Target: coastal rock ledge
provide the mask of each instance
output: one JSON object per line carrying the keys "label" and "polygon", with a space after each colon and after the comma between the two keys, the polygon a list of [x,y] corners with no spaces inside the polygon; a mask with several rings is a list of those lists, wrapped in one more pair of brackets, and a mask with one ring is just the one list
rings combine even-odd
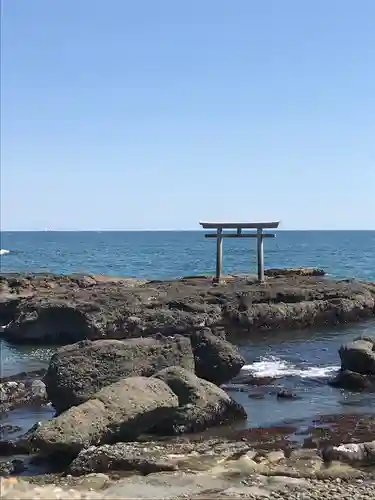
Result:
{"label": "coastal rock ledge", "polygon": [[244,276],[227,278],[223,283],[215,284],[210,277],[195,277],[166,281],[142,281],[133,279],[75,275],[69,276],[4,274],[0,276],[0,323],[2,327],[0,335],[12,342],[69,344],[87,339],[94,340],[106,338],[115,339],[146,337],[160,333],[164,335],[189,335],[207,326],[218,336],[235,332],[307,327],[355,321],[375,315],[375,284],[348,280],[332,280],[321,276],[305,275],[289,270],[284,274],[280,271],[267,278],[265,284],[259,284],[252,278]]}

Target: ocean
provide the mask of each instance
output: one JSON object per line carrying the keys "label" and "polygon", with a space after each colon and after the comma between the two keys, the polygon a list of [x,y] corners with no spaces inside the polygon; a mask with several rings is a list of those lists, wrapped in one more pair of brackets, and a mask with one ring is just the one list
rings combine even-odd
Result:
{"label": "ocean", "polygon": [[[229,386],[228,391],[247,408],[249,416],[247,426],[278,426],[292,418],[307,423],[321,415],[373,413],[375,409],[375,395],[353,393],[329,387],[326,382],[339,368],[338,349],[342,343],[362,334],[375,335],[375,319],[359,324],[316,330],[270,332],[239,339],[239,344],[247,362],[244,369],[260,377],[275,377],[277,381],[254,388],[249,392],[240,392]],[[213,273],[215,268],[215,241],[204,239],[204,232],[59,232],[47,231],[43,232],[1,232],[1,272],[20,272],[87,273],[160,279]],[[375,282],[375,231],[278,231],[275,240],[265,240],[265,267],[322,267],[331,278],[355,278]],[[52,351],[50,348],[27,346],[18,347],[2,342],[0,346],[2,376],[46,366]],[[224,273],[256,273],[255,240],[224,240]],[[48,410],[17,410],[11,420],[25,428],[52,413]],[[276,396],[280,389],[292,390],[297,399],[281,401]]]}

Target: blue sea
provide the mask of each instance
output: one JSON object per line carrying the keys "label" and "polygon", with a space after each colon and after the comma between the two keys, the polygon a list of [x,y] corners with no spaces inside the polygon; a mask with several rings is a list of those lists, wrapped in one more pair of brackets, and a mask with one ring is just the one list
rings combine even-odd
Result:
{"label": "blue sea", "polygon": [[[247,360],[246,370],[261,377],[276,376],[277,382],[256,389],[256,400],[247,393],[234,392],[230,393],[247,408],[249,416],[248,426],[277,425],[292,417],[306,421],[323,414],[364,413],[375,412],[375,398],[373,394],[357,394],[328,387],[327,381],[339,368],[338,349],[342,343],[361,334],[375,335],[375,319],[363,323],[322,330],[289,331],[250,336],[240,341],[240,347]],[[215,240],[205,239],[203,232],[46,232],[1,232],[1,272],[23,272],[86,273],[159,279],[213,273],[215,268]],[[337,278],[354,278],[375,282],[375,231],[277,231],[277,238],[265,240],[265,267],[317,267],[325,269],[329,276]],[[0,346],[2,376],[47,365],[52,349],[30,346],[16,347],[3,342]],[[224,240],[224,273],[256,273],[255,240],[238,240]],[[46,409],[44,414],[21,411],[14,412],[13,420],[27,427],[50,414]],[[280,388],[291,390],[298,396],[297,400],[280,402],[275,395]]]}
{"label": "blue sea", "polygon": [[[10,252],[1,255],[1,268],[3,272],[12,271],[49,271],[57,273],[87,272],[91,273],[149,278],[173,278],[185,275],[213,273],[215,268],[215,240],[204,238],[204,233],[200,231],[162,232],[59,232],[46,231],[42,232],[1,232],[1,250]],[[265,244],[265,267],[323,267],[330,275],[342,278],[353,277],[375,281],[375,231],[278,231],[276,239],[266,239]],[[224,243],[224,272],[254,273],[256,269],[255,241],[251,239],[226,239]]]}

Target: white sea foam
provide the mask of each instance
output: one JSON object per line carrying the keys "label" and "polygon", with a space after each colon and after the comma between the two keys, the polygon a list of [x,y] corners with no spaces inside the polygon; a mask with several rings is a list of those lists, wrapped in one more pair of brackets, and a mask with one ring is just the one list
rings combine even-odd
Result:
{"label": "white sea foam", "polygon": [[10,251],[6,249],[0,249],[0,255],[5,255],[10,253]]}
{"label": "white sea foam", "polygon": [[289,362],[273,356],[267,356],[269,357],[264,357],[252,364],[246,365],[242,368],[242,373],[250,373],[255,376],[260,378],[267,377],[272,377],[279,378],[287,376],[296,376],[302,378],[324,378],[336,372],[340,369],[340,366],[322,366],[298,367]]}

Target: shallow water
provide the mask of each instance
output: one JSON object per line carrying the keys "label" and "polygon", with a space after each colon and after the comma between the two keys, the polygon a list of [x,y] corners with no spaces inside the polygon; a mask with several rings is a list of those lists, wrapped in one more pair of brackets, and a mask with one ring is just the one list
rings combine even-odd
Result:
{"label": "shallow water", "polygon": [[[226,384],[225,388],[234,398],[244,406],[248,414],[247,427],[273,426],[281,425],[290,418],[308,421],[321,414],[346,414],[361,413],[366,414],[375,412],[375,393],[356,393],[330,387],[327,382],[339,368],[338,350],[342,342],[349,341],[360,335],[375,335],[375,319],[364,323],[344,327],[328,329],[324,331],[310,330],[283,332],[269,332],[263,335],[257,335],[247,339],[236,339],[246,360],[243,372],[251,373],[259,379],[259,386],[242,386]],[[7,376],[24,371],[29,371],[48,366],[48,361],[54,349],[41,347],[11,346],[3,341],[1,345],[3,374]],[[19,425],[26,430],[39,420],[50,417],[52,413],[51,408],[25,408],[7,415],[15,425]],[[297,399],[277,399],[277,394],[282,389],[291,390]],[[267,383],[270,377],[275,379]],[[244,392],[239,392],[239,386]]]}
{"label": "shallow water", "polygon": [[[361,413],[371,413],[375,411],[375,394],[367,393],[354,393],[330,387],[326,382],[334,376],[340,366],[338,350],[342,343],[351,340],[360,335],[375,335],[375,319],[364,323],[322,331],[309,329],[304,331],[275,333],[271,332],[241,342],[241,348],[247,363],[242,370],[260,378],[275,377],[274,382],[250,388],[251,399],[247,392],[229,392],[246,407],[249,417],[249,424],[253,426],[276,425],[291,417],[298,419],[312,418],[319,414],[352,413],[357,411]],[[282,389],[289,389],[297,399],[277,399],[277,393]]]}

